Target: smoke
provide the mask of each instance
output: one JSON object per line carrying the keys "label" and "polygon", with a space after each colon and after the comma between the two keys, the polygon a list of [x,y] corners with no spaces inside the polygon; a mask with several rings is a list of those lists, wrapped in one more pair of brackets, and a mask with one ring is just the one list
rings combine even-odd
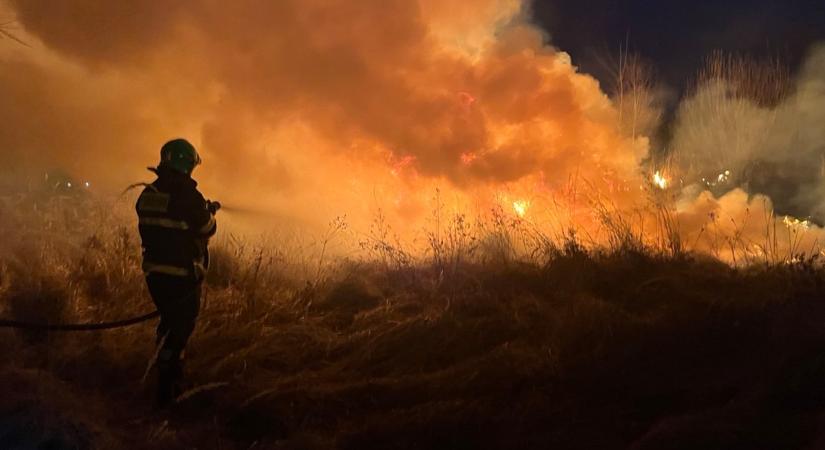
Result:
{"label": "smoke", "polygon": [[407,0],[337,1],[305,0],[220,2],[193,0],[167,5],[152,1],[130,2],[8,0],[9,11],[22,27],[21,36],[32,49],[0,40],[0,117],[7,132],[0,135],[3,166],[35,171],[57,166],[115,189],[142,177],[141,167],[155,163],[159,146],[170,137],[185,136],[198,146],[206,163],[195,173],[205,193],[241,204],[261,204],[305,218],[348,213],[361,217],[378,206],[403,219],[419,216],[426,210],[436,185],[464,203],[488,204],[503,196],[552,197],[575,176],[616,196],[618,202],[639,198],[639,163],[646,154],[647,140],[622,134],[615,108],[592,77],[578,73],[567,55],[548,45],[544,32],[530,23],[528,9],[518,0],[457,1]]}
{"label": "smoke", "polygon": [[[194,173],[206,196],[271,217],[323,224],[342,214],[363,226],[379,208],[391,219],[414,230],[433,208],[433,195],[449,206],[482,209],[499,206],[540,223],[543,210],[564,226],[598,224],[598,214],[584,208],[581,193],[632,218],[648,200],[650,181],[644,165],[660,162],[648,159],[648,136],[661,118],[661,95],[630,59],[620,69],[619,92],[611,101],[594,78],[578,72],[567,54],[549,44],[545,33],[530,22],[529,8],[518,0],[418,0],[305,0],[220,2],[192,0],[163,5],[153,1],[129,2],[8,0],[4,14],[21,24],[15,35],[32,46],[0,39],[0,121],[0,159],[4,173],[36,174],[58,168],[113,192],[148,176],[142,168],[156,163],[159,146],[171,137],[188,137],[200,150],[205,164]],[[718,253],[711,229],[756,241],[768,223],[778,223],[772,212],[825,221],[821,167],[825,150],[825,50],[817,48],[794,80],[710,71],[677,110],[670,146],[675,163],[668,177],[680,193],[675,212],[686,243]],[[774,89],[763,81],[787,82],[793,89]]]}
{"label": "smoke", "polygon": [[680,172],[688,184],[697,183],[720,195],[739,187],[752,195],[763,194],[770,198],[777,213],[825,223],[825,188],[823,174],[825,157],[825,46],[814,47],[795,79],[789,81],[788,93],[777,97],[769,82],[757,79],[757,87],[765,88],[767,92],[752,92],[748,95],[740,95],[741,80],[754,70],[746,68],[738,80],[718,78],[708,80],[689,98],[680,105],[672,145],[676,152]]}

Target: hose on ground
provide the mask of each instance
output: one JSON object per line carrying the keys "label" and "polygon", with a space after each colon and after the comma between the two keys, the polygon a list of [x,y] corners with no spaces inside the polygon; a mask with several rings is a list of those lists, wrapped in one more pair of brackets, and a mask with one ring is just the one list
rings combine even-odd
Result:
{"label": "hose on ground", "polygon": [[36,323],[32,322],[0,319],[0,328],[13,328],[34,330],[47,331],[94,331],[121,328],[141,323],[156,318],[161,314],[157,311],[140,316],[118,321],[95,323],[63,324]]}

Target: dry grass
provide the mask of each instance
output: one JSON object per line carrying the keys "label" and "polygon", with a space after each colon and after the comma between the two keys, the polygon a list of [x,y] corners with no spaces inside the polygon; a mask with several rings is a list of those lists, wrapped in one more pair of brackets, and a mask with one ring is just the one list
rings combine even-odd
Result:
{"label": "dry grass", "polygon": [[[820,356],[825,344],[825,273],[815,260],[734,269],[711,258],[680,251],[657,250],[637,241],[627,225],[614,221],[617,241],[612,249],[587,248],[569,234],[562,239],[550,238],[524,222],[495,213],[475,221],[438,212],[426,233],[429,250],[421,256],[405,247],[380,214],[361,241],[363,256],[343,258],[328,251],[336,239],[346,239],[344,220],[333,221],[329,232],[311,245],[252,244],[226,235],[216,241],[199,324],[188,351],[187,373],[193,388],[169,412],[151,410],[151,384],[139,381],[154,348],[151,325],[101,333],[34,336],[1,329],[0,350],[7,356],[0,367],[4,401],[0,407],[0,448],[105,448],[623,448],[804,448],[823,437],[825,359]],[[120,318],[146,311],[151,304],[141,282],[136,236],[109,204],[99,208],[91,198],[48,199],[38,208],[17,208],[13,219],[1,214],[5,231],[12,220],[28,224],[18,242],[0,252],[0,299],[4,314],[17,318],[78,321]],[[76,203],[81,201],[90,219],[56,238],[75,218]],[[6,199],[5,206],[37,204],[32,198]]]}

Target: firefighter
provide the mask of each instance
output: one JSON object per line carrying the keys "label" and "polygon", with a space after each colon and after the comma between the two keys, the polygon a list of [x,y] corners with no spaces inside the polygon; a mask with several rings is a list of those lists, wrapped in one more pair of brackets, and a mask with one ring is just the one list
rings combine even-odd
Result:
{"label": "firefighter", "polygon": [[160,163],[156,168],[148,168],[157,175],[156,181],[146,185],[136,203],[143,256],[142,267],[150,294],[160,314],[156,343],[159,348],[156,361],[158,377],[157,390],[157,404],[165,407],[179,395],[182,376],[182,353],[194,328],[200,305],[201,287],[208,265],[208,241],[216,232],[215,214],[220,207],[219,203],[206,200],[197,189],[197,184],[191,177],[192,171],[201,161],[196,149],[184,139],[174,139],[162,145]]}

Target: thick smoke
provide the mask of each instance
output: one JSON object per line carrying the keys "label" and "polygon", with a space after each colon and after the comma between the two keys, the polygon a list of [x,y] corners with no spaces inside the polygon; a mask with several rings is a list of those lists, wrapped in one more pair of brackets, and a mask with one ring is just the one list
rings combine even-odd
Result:
{"label": "thick smoke", "polygon": [[746,96],[736,95],[735,87],[724,80],[712,80],[700,87],[696,94],[681,104],[672,144],[679,162],[679,171],[685,181],[709,188],[719,195],[735,188],[741,188],[753,195],[760,194],[770,197],[778,214],[787,214],[803,219],[812,219],[820,224],[825,223],[825,126],[825,46],[813,50],[791,86],[790,93],[784,96],[775,104],[760,102],[759,95]]}
{"label": "thick smoke", "polygon": [[676,192],[675,217],[682,241],[687,242],[692,249],[706,251],[735,262],[779,262],[797,259],[800,254],[820,254],[825,232],[821,227],[825,219],[825,128],[821,127],[825,119],[825,47],[815,47],[796,77],[786,77],[769,65],[732,58],[716,65],[698,86],[695,92],[679,105],[671,145],[673,165],[669,169],[671,190]]}
{"label": "thick smoke", "polygon": [[[565,226],[591,226],[589,238],[600,241],[599,216],[592,208],[593,201],[645,226],[660,215],[649,209],[650,174],[644,174],[649,134],[658,116],[654,95],[608,98],[594,78],[577,72],[568,55],[547,44],[545,33],[529,22],[529,11],[521,1],[397,0],[307,0],[216,2],[210,0],[118,2],[87,0],[8,0],[2,15],[16,18],[21,28],[14,34],[31,45],[0,39],[0,110],[0,162],[4,173],[34,176],[57,168],[114,191],[148,176],[142,168],[155,163],[160,145],[171,137],[186,136],[200,148],[205,164],[195,174],[207,196],[323,225],[335,215],[348,214],[351,221],[365,223],[378,208],[413,229],[432,209],[436,188],[446,204],[480,209],[501,206],[537,222],[553,220]],[[669,189],[679,190],[675,221],[686,245],[720,253],[720,236],[734,236],[726,245],[752,246],[771,239],[764,231],[783,221],[772,216],[772,209],[801,218],[825,219],[822,178],[825,137],[825,50],[816,49],[786,95],[758,102],[724,79],[709,78],[679,107],[671,143],[675,164],[669,171]],[[629,87],[650,88],[639,73]]]}
{"label": "thick smoke", "polygon": [[625,137],[618,126],[617,111],[592,77],[578,73],[567,55],[546,44],[544,33],[529,22],[528,12],[519,0],[484,0],[479,2],[390,0],[352,1],[307,0],[218,2],[201,0],[167,3],[151,1],[131,2],[8,0],[9,11],[23,28],[21,36],[32,48],[0,40],[0,113],[5,131],[0,137],[3,165],[23,171],[59,167],[116,189],[142,176],[141,168],[155,162],[158,147],[168,138],[185,135],[201,148],[205,163],[196,173],[207,193],[237,201],[260,202],[305,218],[338,213],[361,214],[380,206],[406,218],[424,213],[436,185],[468,203],[489,202],[501,195],[552,198],[574,178],[612,194],[618,203],[639,198],[639,162],[646,154],[646,138]]}

